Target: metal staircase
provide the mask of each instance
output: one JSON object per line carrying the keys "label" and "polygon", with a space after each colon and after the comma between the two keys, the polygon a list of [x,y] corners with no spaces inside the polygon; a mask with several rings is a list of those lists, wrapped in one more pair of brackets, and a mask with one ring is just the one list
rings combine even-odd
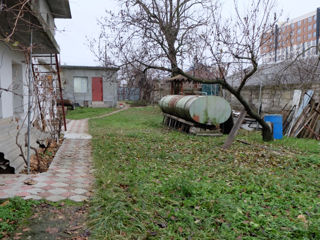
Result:
{"label": "metal staircase", "polygon": [[[1,145],[0,153],[0,173],[18,173],[25,167],[25,163],[22,157],[21,152],[17,144],[18,141],[25,155],[26,154],[27,132],[27,124],[23,123],[23,119],[13,118],[0,119],[0,147]],[[62,87],[60,73],[59,63],[57,54],[44,54],[38,55],[32,55],[32,65],[33,81],[49,81],[55,82],[54,87],[51,91],[55,91],[57,98],[54,104],[61,103],[62,120],[66,131],[66,124],[64,108],[64,103],[62,93]],[[46,133],[44,127],[43,128],[31,127],[30,132],[30,145],[35,148],[39,147],[38,143],[50,137],[50,134]],[[33,95],[37,98],[42,94],[47,93],[40,88],[38,89],[33,89],[34,91]],[[41,104],[49,104],[41,102],[39,98],[37,104],[41,114]],[[39,118],[45,118],[46,116],[40,114]],[[53,116],[53,118],[58,118],[61,116]],[[46,86],[44,82],[42,87]],[[33,88],[36,84],[32,84]],[[60,114],[58,110],[57,115]]]}
{"label": "metal staircase", "polygon": [[[58,86],[55,90],[59,91],[59,98],[61,99],[57,99],[57,104],[61,105],[61,109],[64,127],[65,131],[67,130],[66,123],[64,104],[64,101],[62,91],[62,86],[60,72],[60,67],[59,63],[58,56],[57,54],[35,54],[37,55],[32,55],[32,68],[34,80],[38,80],[43,78],[44,76],[46,80],[51,78],[52,82],[58,82]],[[41,106],[39,106],[39,109],[41,109]],[[39,116],[42,118],[45,116]],[[39,100],[38,103],[40,102]]]}

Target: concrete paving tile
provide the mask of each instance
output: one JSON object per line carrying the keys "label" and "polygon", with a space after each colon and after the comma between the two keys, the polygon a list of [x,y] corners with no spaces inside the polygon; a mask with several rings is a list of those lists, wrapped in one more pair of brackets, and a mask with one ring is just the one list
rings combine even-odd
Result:
{"label": "concrete paving tile", "polygon": [[76,202],[80,202],[88,199],[88,197],[81,195],[74,195],[76,196],[71,196],[69,199]]}
{"label": "concrete paving tile", "polygon": [[12,185],[8,184],[9,185],[1,186],[0,185],[0,190],[6,190],[12,188]]}
{"label": "concrete paving tile", "polygon": [[48,180],[46,181],[43,182],[49,185],[56,183],[56,181],[52,180]]}
{"label": "concrete paving tile", "polygon": [[0,191],[0,198],[2,199],[7,197],[7,193]]}
{"label": "concrete paving tile", "polygon": [[76,194],[70,191],[68,191],[59,195],[63,196],[65,199],[71,198],[70,197],[75,195],[76,195]]}
{"label": "concrete paving tile", "polygon": [[29,190],[33,188],[33,186],[22,186],[20,189],[24,191],[27,190]]}
{"label": "concrete paving tile", "polygon": [[23,198],[26,200],[32,199],[35,200],[40,200],[43,198],[37,195],[30,195]]}
{"label": "concrete paving tile", "polygon": [[5,180],[4,183],[8,185],[12,184],[16,182],[16,180],[12,179],[8,179],[10,180]]}
{"label": "concrete paving tile", "polygon": [[41,192],[37,194],[39,196],[43,198],[46,198],[53,195],[47,191],[43,191],[45,192]]}
{"label": "concrete paving tile", "polygon": [[67,190],[62,188],[55,188],[48,191],[49,192],[53,194],[57,195],[67,192]]}
{"label": "concrete paving tile", "polygon": [[65,199],[63,196],[55,195],[53,196],[46,197],[46,200],[54,202],[60,201]]}
{"label": "concrete paving tile", "polygon": [[47,186],[47,184],[45,183],[40,182],[34,185],[32,186],[36,188]]}
{"label": "concrete paving tile", "polygon": [[56,172],[65,173],[70,173],[70,170],[64,169],[60,169],[55,171],[58,171]]}
{"label": "concrete paving tile", "polygon": [[43,187],[39,187],[42,189],[47,191],[55,188],[54,186],[50,185],[47,184],[47,185]]}
{"label": "concrete paving tile", "polygon": [[84,184],[82,183],[77,182],[72,185],[74,188],[83,188],[84,186]]}
{"label": "concrete paving tile", "polygon": [[83,184],[86,180],[86,179],[79,177],[77,177],[73,180],[78,183],[82,183]]}
{"label": "concrete paving tile", "polygon": [[53,184],[52,185],[52,186],[57,187],[67,187],[68,185],[68,184],[61,182],[57,182]]}
{"label": "concrete paving tile", "polygon": [[78,188],[71,191],[77,194],[83,194],[87,192],[87,190],[82,188]]}
{"label": "concrete paving tile", "polygon": [[69,174],[57,174],[56,177],[63,178],[65,178],[69,176]]}
{"label": "concrete paving tile", "polygon": [[40,188],[33,188],[25,191],[31,194],[38,194],[45,191],[46,190],[44,190]]}
{"label": "concrete paving tile", "polygon": [[16,196],[25,197],[30,195],[30,193],[26,192],[19,192],[14,195]]}

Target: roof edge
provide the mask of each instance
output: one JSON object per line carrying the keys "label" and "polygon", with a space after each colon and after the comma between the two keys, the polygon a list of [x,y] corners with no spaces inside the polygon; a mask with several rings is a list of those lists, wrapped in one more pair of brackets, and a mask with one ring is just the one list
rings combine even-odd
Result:
{"label": "roof edge", "polygon": [[61,69],[77,69],[94,70],[102,70],[117,71],[120,69],[116,67],[109,67],[93,66],[88,66],[72,65],[61,65]]}
{"label": "roof edge", "polygon": [[54,18],[70,19],[72,18],[71,11],[70,7],[69,0],[47,0],[47,2],[51,10],[52,14]]}

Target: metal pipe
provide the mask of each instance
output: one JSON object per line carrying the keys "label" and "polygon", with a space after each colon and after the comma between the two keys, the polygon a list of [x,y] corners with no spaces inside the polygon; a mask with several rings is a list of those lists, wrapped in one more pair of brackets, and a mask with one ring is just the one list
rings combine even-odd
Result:
{"label": "metal pipe", "polygon": [[57,54],[55,54],[55,58],[57,71],[59,87],[60,91],[60,97],[62,105],[62,111],[63,115],[64,127],[65,131],[67,131],[66,120],[64,106],[64,102],[62,90],[62,86],[60,74],[60,70]]}
{"label": "metal pipe", "polygon": [[29,70],[28,89],[28,112],[27,135],[27,172],[29,175],[30,171],[30,139],[31,121],[31,103],[32,85],[32,48],[33,36],[33,32],[31,29],[30,42],[30,53],[29,66]]}

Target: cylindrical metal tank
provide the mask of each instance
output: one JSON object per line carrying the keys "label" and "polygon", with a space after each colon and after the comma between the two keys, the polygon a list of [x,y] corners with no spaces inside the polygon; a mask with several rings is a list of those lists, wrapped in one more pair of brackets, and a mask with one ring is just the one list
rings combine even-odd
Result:
{"label": "cylindrical metal tank", "polygon": [[162,98],[159,102],[160,107],[164,113],[170,114],[187,120],[196,122],[201,124],[214,125],[220,124],[228,120],[231,114],[231,106],[224,98],[216,96],[202,96],[190,95],[186,96],[178,95],[169,95]]}

